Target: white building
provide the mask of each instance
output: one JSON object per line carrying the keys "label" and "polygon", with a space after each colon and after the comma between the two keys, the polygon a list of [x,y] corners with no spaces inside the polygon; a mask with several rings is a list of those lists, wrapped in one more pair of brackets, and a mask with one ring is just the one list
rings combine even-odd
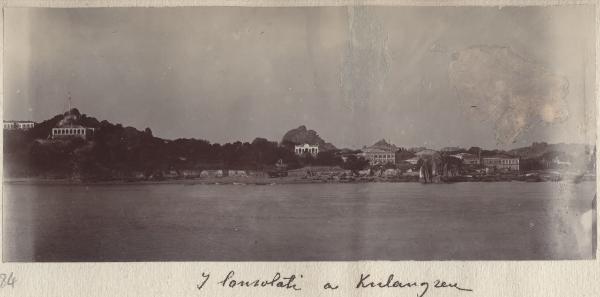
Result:
{"label": "white building", "polygon": [[371,148],[363,149],[362,156],[369,161],[370,165],[381,165],[389,163],[391,164],[395,164],[395,151],[389,149]]}
{"label": "white building", "polygon": [[35,122],[31,121],[5,121],[3,122],[4,126],[4,130],[28,130],[34,127],[35,126]]}
{"label": "white building", "polygon": [[519,165],[520,161],[519,157],[515,157],[507,155],[495,155],[497,156],[486,157],[482,158],[482,163],[485,168],[491,168],[499,170],[510,171],[519,171],[520,167]]}
{"label": "white building", "polygon": [[52,139],[64,138],[75,137],[79,137],[83,139],[88,139],[93,136],[94,132],[94,128],[90,128],[79,125],[71,125],[73,126],[68,126],[53,128],[51,135]]}
{"label": "white building", "polygon": [[81,138],[87,140],[93,137],[96,129],[84,126],[80,124],[81,119],[81,115],[77,109],[71,107],[70,96],[69,98],[69,107],[68,111],[63,114],[63,118],[57,123],[56,127],[52,128],[50,137],[53,139],[76,138]]}
{"label": "white building", "polygon": [[399,150],[399,148],[392,144],[388,143],[384,138],[369,147],[362,148],[362,156],[369,161],[370,165],[396,164],[396,154]]}
{"label": "white building", "polygon": [[295,145],[295,149],[294,150],[297,155],[302,155],[306,153],[310,153],[311,155],[315,156],[318,154],[319,150],[319,146],[317,145],[311,145],[306,143],[302,145]]}

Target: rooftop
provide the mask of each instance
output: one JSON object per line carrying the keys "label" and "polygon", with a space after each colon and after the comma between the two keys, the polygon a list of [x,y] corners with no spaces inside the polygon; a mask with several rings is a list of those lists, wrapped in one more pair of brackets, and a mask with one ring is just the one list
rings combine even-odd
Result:
{"label": "rooftop", "polygon": [[490,159],[494,158],[503,159],[516,159],[520,157],[518,157],[506,154],[495,154],[497,155],[482,157],[485,159]]}
{"label": "rooftop", "polygon": [[3,122],[8,123],[35,123],[34,121],[26,120],[3,120]]}

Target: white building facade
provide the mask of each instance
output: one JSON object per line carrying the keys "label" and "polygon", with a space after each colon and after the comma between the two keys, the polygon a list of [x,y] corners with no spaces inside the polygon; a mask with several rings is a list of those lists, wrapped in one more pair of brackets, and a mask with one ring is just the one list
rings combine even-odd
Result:
{"label": "white building facade", "polygon": [[482,160],[484,167],[498,170],[509,171],[520,171],[520,159],[516,157],[499,155],[501,156],[484,157]]}
{"label": "white building facade", "polygon": [[4,130],[28,130],[34,127],[35,127],[35,122],[31,121],[5,121],[3,122],[4,126]]}
{"label": "white building facade", "polygon": [[77,125],[78,126],[69,126],[53,128],[51,137],[54,139],[74,137],[79,137],[83,139],[88,139],[92,137],[94,133],[94,128],[90,128]]}
{"label": "white building facade", "polygon": [[363,150],[362,156],[369,161],[370,165],[381,165],[389,163],[394,164],[396,163],[395,158],[395,152],[391,150],[387,150],[375,148],[367,148]]}
{"label": "white building facade", "polygon": [[307,153],[309,153],[314,156],[316,156],[319,152],[319,147],[318,145],[314,145],[306,144],[306,143],[302,145],[295,145],[295,149],[294,150],[297,155],[303,155]]}

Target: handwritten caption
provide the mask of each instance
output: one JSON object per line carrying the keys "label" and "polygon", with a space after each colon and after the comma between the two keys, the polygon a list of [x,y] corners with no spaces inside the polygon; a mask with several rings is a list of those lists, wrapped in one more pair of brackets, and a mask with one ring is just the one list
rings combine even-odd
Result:
{"label": "handwritten caption", "polygon": [[[300,291],[309,284],[303,283],[304,275],[300,274],[284,274],[277,272],[272,275],[265,278],[247,278],[238,276],[235,271],[231,270],[227,274],[223,275],[213,276],[209,273],[202,272],[200,281],[196,284],[196,288],[200,290],[210,285],[214,285],[220,288],[232,289],[239,288],[277,288],[285,290]],[[329,281],[324,281],[318,285],[324,290],[337,290],[343,286],[347,286],[352,289],[360,290],[375,289],[412,289],[417,291],[417,297],[424,297],[431,289],[447,289],[468,292],[474,291],[455,282],[450,282],[441,280],[427,281],[403,281],[397,278],[394,274],[390,274],[384,279],[377,279],[370,274],[361,273],[352,284],[340,284]]]}

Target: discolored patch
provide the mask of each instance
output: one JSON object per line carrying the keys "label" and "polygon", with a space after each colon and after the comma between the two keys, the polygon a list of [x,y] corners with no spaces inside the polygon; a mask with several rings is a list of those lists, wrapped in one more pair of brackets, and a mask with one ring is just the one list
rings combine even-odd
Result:
{"label": "discolored patch", "polygon": [[568,108],[565,98],[568,93],[569,84],[566,78],[551,72],[539,65],[520,56],[507,47],[491,46],[473,46],[454,53],[449,66],[449,81],[458,93],[459,99],[466,109],[482,120],[490,121],[495,125],[496,139],[500,144],[508,144],[516,141],[518,137],[535,124],[553,124],[565,121],[568,117]]}
{"label": "discolored patch", "polygon": [[388,51],[388,35],[380,21],[374,16],[369,7],[347,7],[348,21],[348,32],[349,36],[343,57],[342,66],[340,73],[340,82],[346,105],[349,109],[353,110],[357,107],[362,107],[368,105],[370,98],[383,90],[385,80],[389,71],[390,57]]}

